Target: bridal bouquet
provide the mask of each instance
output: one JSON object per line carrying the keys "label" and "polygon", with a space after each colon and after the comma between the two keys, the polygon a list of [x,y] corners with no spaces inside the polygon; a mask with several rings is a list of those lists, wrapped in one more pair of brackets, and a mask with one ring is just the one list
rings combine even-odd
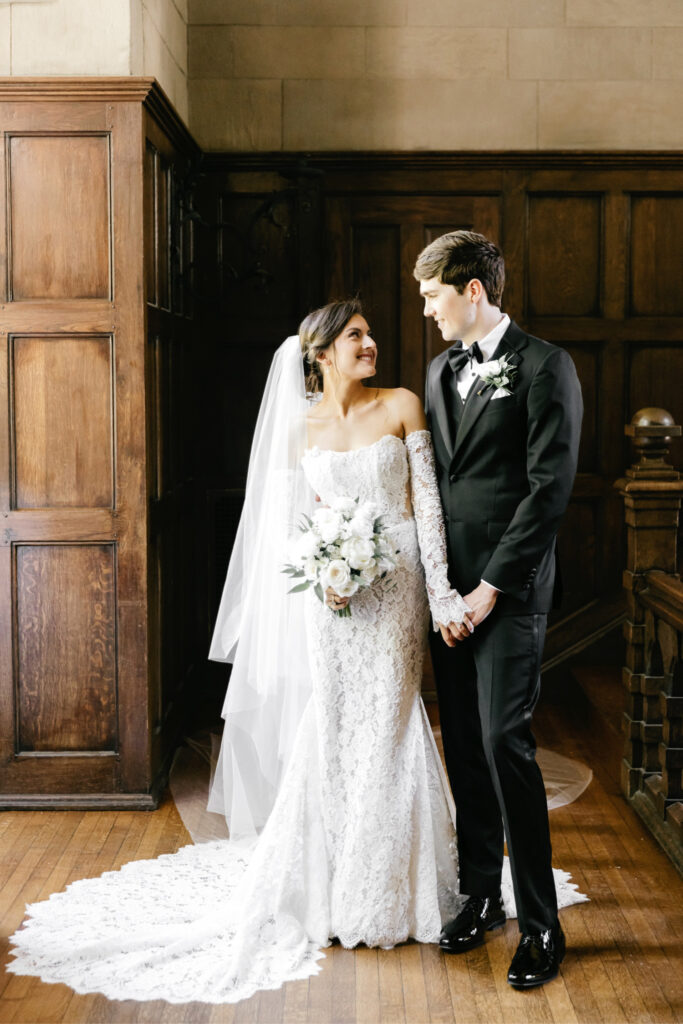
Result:
{"label": "bridal bouquet", "polygon": [[[300,592],[312,587],[319,600],[324,603],[326,588],[332,588],[340,597],[351,597],[360,589],[368,587],[385,578],[394,565],[398,551],[393,545],[373,504],[369,502],[360,503],[358,499],[339,497],[329,505],[316,510],[311,517],[304,515],[298,528],[301,532],[292,552],[292,561],[282,571],[293,579],[303,579],[288,592]],[[341,617],[349,617],[352,609],[348,606],[335,612]]]}

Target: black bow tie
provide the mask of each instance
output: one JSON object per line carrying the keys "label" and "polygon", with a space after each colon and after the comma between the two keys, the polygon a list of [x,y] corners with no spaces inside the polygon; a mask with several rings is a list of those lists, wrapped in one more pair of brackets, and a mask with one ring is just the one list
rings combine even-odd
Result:
{"label": "black bow tie", "polygon": [[471,365],[475,359],[478,364],[484,361],[482,352],[476,340],[471,346],[465,348],[462,342],[458,342],[452,348],[448,350],[447,357],[452,370],[456,374],[469,363]]}

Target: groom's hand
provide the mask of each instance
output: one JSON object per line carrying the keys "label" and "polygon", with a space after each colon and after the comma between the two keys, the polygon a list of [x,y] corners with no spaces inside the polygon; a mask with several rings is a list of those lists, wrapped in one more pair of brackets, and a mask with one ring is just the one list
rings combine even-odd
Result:
{"label": "groom's hand", "polygon": [[469,617],[474,627],[478,626],[490,613],[495,606],[499,591],[488,583],[481,581],[479,585],[469,594],[464,596],[464,600],[468,606],[473,610]]}

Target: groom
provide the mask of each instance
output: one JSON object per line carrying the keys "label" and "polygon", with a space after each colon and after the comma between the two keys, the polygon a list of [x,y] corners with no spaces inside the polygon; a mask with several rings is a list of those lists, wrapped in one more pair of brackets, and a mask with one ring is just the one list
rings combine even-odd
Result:
{"label": "groom", "polygon": [[504,838],[507,842],[521,937],[508,974],[509,984],[523,990],[554,979],[565,952],[565,939],[558,921],[544,784],[536,760],[531,718],[538,696],[547,614],[553,604],[555,576],[555,536],[570,496],[576,469],[582,411],[581,391],[573,363],[566,351],[525,333],[501,309],[505,262],[498,248],[480,234],[462,230],[439,237],[420,253],[414,271],[425,305],[424,316],[433,317],[450,348],[430,362],[427,373],[426,409],[434,443],[441,496],[445,514],[451,579],[472,609],[471,626],[449,623],[447,645],[431,640],[447,769],[456,805],[461,892],[469,897],[459,915],[443,929],[439,946],[448,953],[460,953],[484,942],[485,933],[505,923],[500,891]]}

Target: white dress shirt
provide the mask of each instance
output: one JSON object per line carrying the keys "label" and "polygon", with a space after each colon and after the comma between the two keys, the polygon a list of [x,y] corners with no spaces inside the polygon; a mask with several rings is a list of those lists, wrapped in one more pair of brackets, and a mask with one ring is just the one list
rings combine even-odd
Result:
{"label": "white dress shirt", "polygon": [[[510,317],[504,313],[501,320],[478,344],[483,356],[483,361],[490,361],[501,339],[507,330],[510,323]],[[456,379],[457,388],[464,402],[473,383],[478,377],[478,368],[480,364],[473,360],[458,372]]]}

